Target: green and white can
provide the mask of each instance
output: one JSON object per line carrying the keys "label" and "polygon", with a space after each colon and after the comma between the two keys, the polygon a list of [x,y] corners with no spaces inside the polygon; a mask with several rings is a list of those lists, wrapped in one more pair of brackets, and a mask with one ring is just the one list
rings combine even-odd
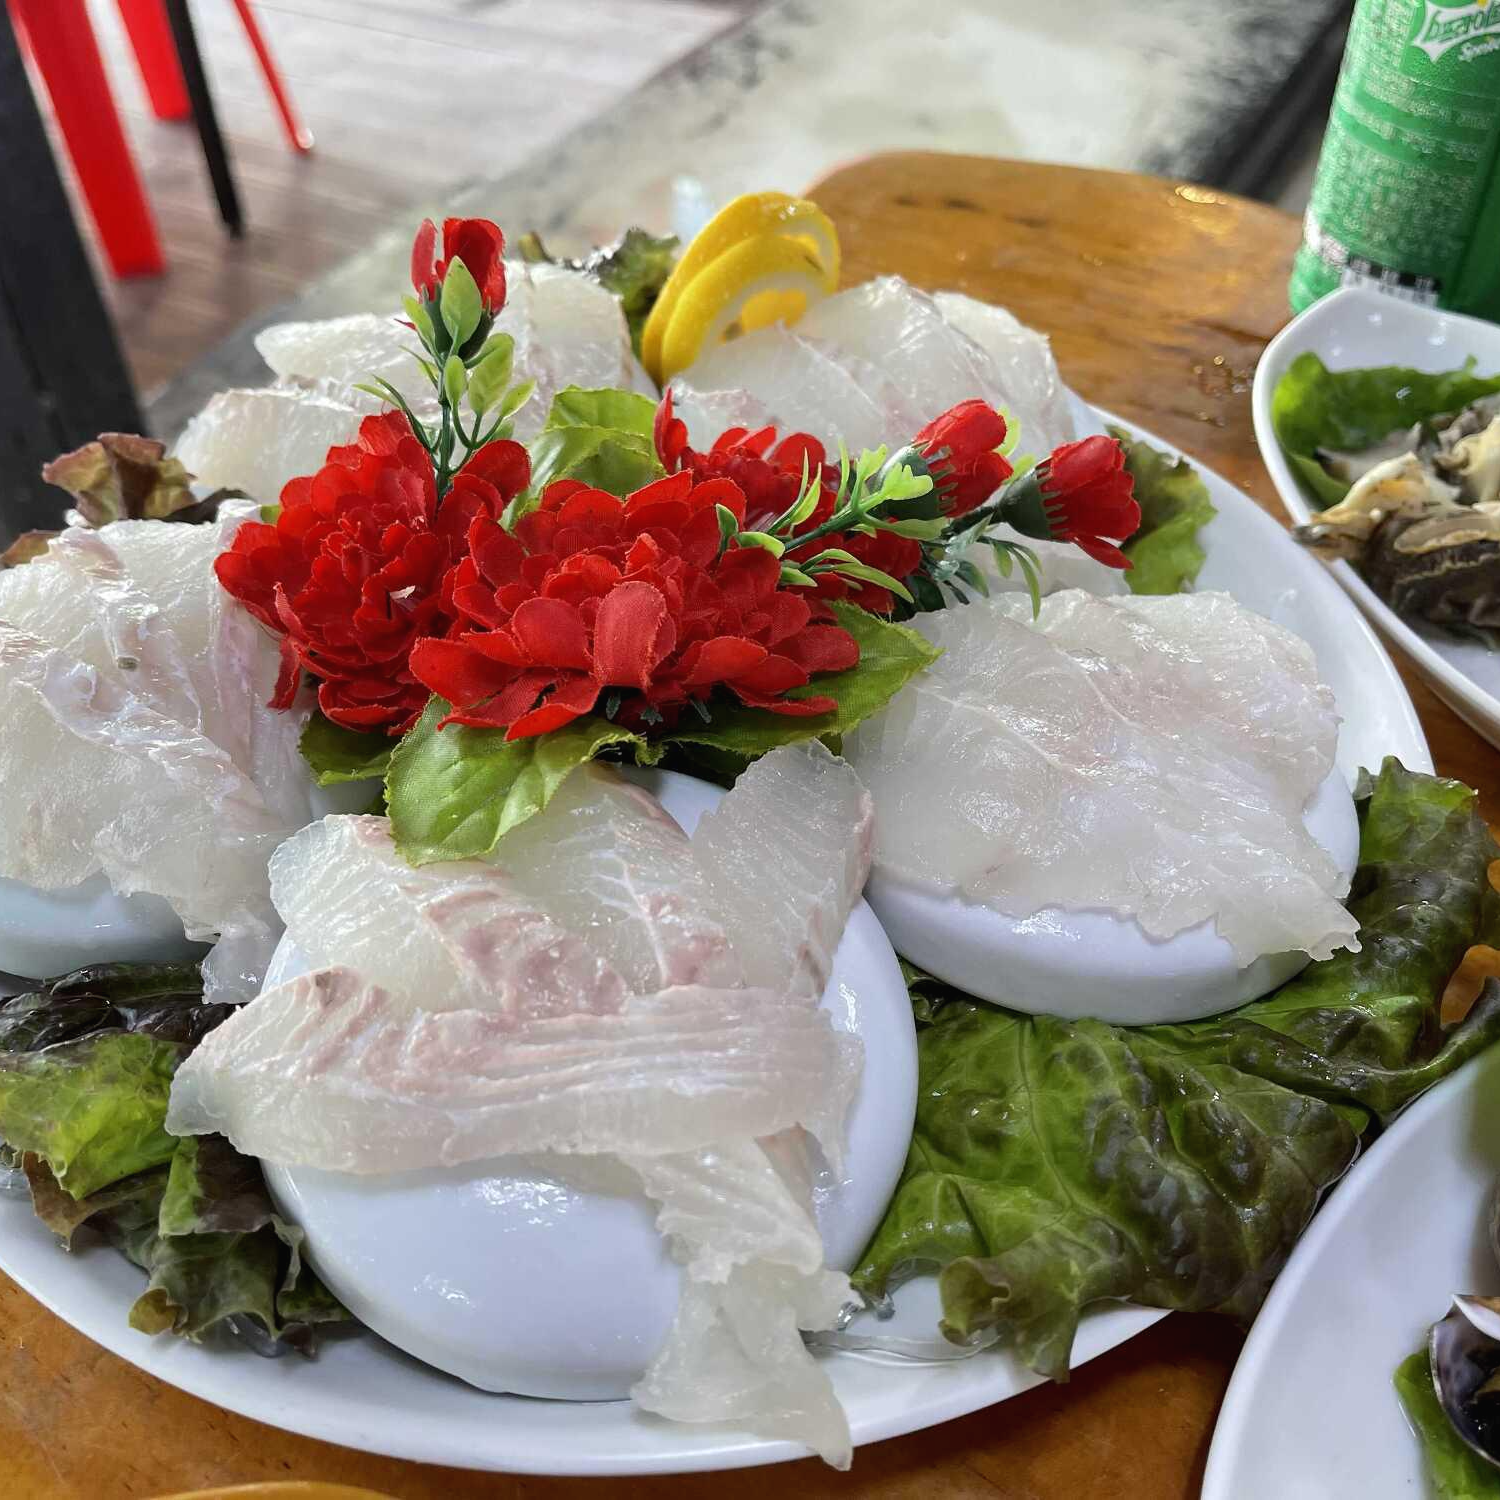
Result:
{"label": "green and white can", "polygon": [[1358,0],[1288,294],[1295,311],[1342,285],[1367,285],[1411,301],[1500,318],[1500,0],[1442,3],[1437,0]]}

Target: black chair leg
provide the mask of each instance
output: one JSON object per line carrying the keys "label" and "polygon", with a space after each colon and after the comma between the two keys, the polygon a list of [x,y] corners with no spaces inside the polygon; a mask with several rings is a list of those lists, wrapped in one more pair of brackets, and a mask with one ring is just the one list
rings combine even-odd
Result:
{"label": "black chair leg", "polygon": [[243,217],[228,152],[218,123],[189,8],[189,0],[164,0],[193,116],[222,218],[231,235],[237,238],[243,234]]}

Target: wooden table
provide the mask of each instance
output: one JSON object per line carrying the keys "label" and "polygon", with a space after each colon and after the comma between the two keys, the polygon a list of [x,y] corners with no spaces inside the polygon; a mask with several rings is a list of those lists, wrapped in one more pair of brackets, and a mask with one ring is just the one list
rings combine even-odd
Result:
{"label": "wooden table", "polygon": [[[895,272],[924,287],[957,289],[1011,307],[1023,320],[1050,332],[1065,379],[1086,397],[1144,425],[1221,472],[1277,515],[1279,508],[1252,441],[1249,384],[1260,349],[1286,318],[1285,285],[1298,227],[1273,209],[1187,185],[1133,176],[971,158],[913,154],[877,157],[841,169],[812,191],[840,226],[848,282]],[[617,1482],[613,1490],[680,1500],[757,1500],[768,1485],[792,1494],[876,1500],[1077,1500],[1175,1500],[1196,1495],[1215,1413],[1241,1341],[1231,1324],[1212,1317],[1176,1316],[1077,1372],[1069,1385],[1046,1387],[940,1428],[860,1450],[847,1477],[810,1460],[784,1469]],[[473,1474],[382,1459],[283,1434],[175,1391],[84,1340],[8,1283],[0,1283],[0,1491],[10,1500],[110,1500],[269,1478],[337,1479],[412,1500],[580,1496],[591,1484]],[[1500,758],[1407,673],[1440,770],[1480,787],[1492,822],[1500,812]]]}

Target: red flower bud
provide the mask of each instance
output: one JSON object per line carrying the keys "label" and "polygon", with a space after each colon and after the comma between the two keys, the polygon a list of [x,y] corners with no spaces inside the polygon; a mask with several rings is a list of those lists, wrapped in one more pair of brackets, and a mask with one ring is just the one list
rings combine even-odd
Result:
{"label": "red flower bud", "polygon": [[413,242],[411,275],[414,288],[424,301],[436,301],[450,265],[455,259],[461,259],[478,287],[486,315],[493,317],[503,308],[507,296],[503,261],[504,237],[497,225],[485,219],[447,218],[443,226],[443,257],[436,258],[437,230],[431,219],[423,221]]}
{"label": "red flower bud", "polygon": [[1012,465],[996,450],[1004,440],[1007,428],[1003,417],[982,400],[972,399],[959,403],[923,427],[911,443],[926,457],[944,515],[955,517],[965,514],[987,501],[1012,473]]}
{"label": "red flower bud", "polygon": [[1080,441],[1062,445],[1038,466],[1036,478],[1052,539],[1074,543],[1093,558],[1109,566],[1128,570],[1131,564],[1115,542],[1129,538],[1140,527],[1141,511],[1133,495],[1133,477],[1125,467],[1125,452],[1117,440],[1095,434]]}

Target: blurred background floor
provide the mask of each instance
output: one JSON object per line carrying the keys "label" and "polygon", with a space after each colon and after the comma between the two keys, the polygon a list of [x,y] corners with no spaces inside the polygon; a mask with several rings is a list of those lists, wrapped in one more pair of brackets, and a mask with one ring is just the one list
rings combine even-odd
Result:
{"label": "blurred background floor", "polygon": [[104,283],[154,430],[169,437],[215,388],[264,378],[249,333],[271,320],[393,305],[405,276],[404,245],[420,212],[470,211],[496,218],[513,234],[534,227],[564,251],[610,237],[631,221],[666,230],[738,192],[770,185],[795,190],[854,154],[902,147],[933,148],[1161,172],[1264,196],[1299,211],[1307,191],[1349,6],[1340,0],[1077,0],[1049,7],[1021,0],[256,0],[256,10],[318,146],[305,158],[288,151],[228,0],[192,0],[199,37],[245,203],[248,231],[237,243],[220,227],[192,127],[151,118],[111,0],[89,0],[114,85],[162,231],[170,266],[159,278]]}

